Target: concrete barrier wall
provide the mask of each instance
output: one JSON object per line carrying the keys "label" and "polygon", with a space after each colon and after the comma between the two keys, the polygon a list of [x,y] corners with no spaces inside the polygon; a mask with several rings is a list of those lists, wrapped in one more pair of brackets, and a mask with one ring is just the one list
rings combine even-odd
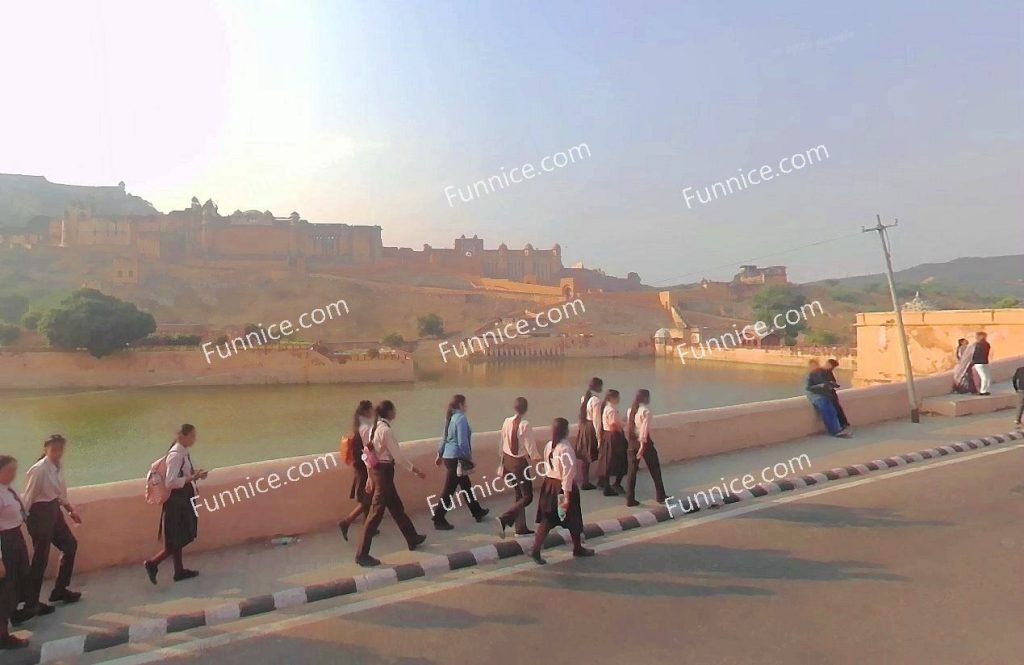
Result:
{"label": "concrete barrier wall", "polygon": [[[215,549],[281,534],[299,534],[330,527],[353,506],[347,495],[351,480],[350,469],[341,465],[309,475],[316,456],[304,456],[215,469],[200,486],[201,495],[208,497],[276,473],[285,480],[289,469],[305,462],[308,477],[288,483],[275,490],[245,499],[214,512],[200,510],[199,537],[189,552]],[[659,415],[654,418],[652,432],[663,463],[673,462],[783,442],[823,431],[812,407],[804,397],[797,397],[749,404]],[[73,488],[70,497],[86,523],[76,531],[79,539],[78,569],[83,571],[121,564],[138,564],[158,550],[157,532],[160,510],[143,502],[144,481],[136,480]],[[399,469],[398,485],[407,509],[421,530],[429,529],[426,497],[439,491],[444,476],[433,464],[438,439],[405,442],[402,453],[429,475],[424,482]],[[844,406],[854,425],[865,425],[905,417],[909,412],[903,383],[840,391]],[[498,432],[474,433],[473,444],[477,467],[474,482],[494,477],[498,460]],[[950,393],[951,375],[947,373],[918,380],[920,398]],[[1024,360],[1024,356],[992,364],[994,380],[1005,381]],[[202,467],[203,447],[201,437],[192,454],[197,465]],[[483,502],[502,506],[511,500],[507,492]],[[546,441],[550,434],[547,425],[534,428],[539,441]],[[351,555],[351,547],[339,546],[339,556]],[[394,424],[400,438],[402,425],[401,418]]]}

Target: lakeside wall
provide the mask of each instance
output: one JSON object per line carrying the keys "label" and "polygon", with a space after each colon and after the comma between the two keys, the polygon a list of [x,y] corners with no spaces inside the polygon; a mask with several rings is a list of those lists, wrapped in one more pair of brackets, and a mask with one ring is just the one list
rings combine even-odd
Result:
{"label": "lakeside wall", "polygon": [[328,357],[307,348],[291,349],[253,348],[224,359],[214,355],[209,365],[199,347],[170,350],[141,349],[119,352],[98,360],[85,352],[39,351],[0,351],[0,389],[113,388],[173,385],[243,385],[338,383],[368,383],[414,381],[414,361],[407,354],[371,359],[361,357],[341,359]]}
{"label": "lakeside wall", "polygon": [[[350,468],[339,465],[211,513],[201,509],[198,540],[188,549],[193,552],[216,549],[251,541],[263,541],[277,534],[299,534],[332,527],[353,505],[347,494],[351,481]],[[652,432],[663,464],[783,442],[823,432],[813,409],[804,396],[757,403],[656,415]],[[80,543],[76,569],[83,571],[123,564],[136,565],[159,549],[156,538],[160,509],[143,502],[144,483],[143,479],[72,488],[69,495],[86,524],[75,531]],[[429,533],[426,497],[439,491],[442,481],[442,472],[433,465],[437,438],[404,443],[403,455],[429,474],[423,482],[400,468],[398,482],[406,508],[422,531]],[[909,413],[903,383],[840,391],[844,406],[852,422],[858,426],[906,417]],[[200,494],[208,497],[276,472],[284,479],[289,468],[320,456],[312,455],[214,469],[200,487]],[[474,433],[473,443],[478,471],[474,483],[493,475],[498,459],[498,432]],[[949,394],[952,381],[949,372],[917,381],[920,398]],[[1000,360],[992,365],[994,380],[1006,381],[1024,358]],[[508,492],[483,502],[492,507],[509,503]],[[339,557],[352,556],[353,546],[339,542]],[[538,440],[549,438],[549,427],[535,427]],[[193,453],[197,465],[202,466],[202,442]],[[401,420],[396,423],[397,434],[401,437]]]}
{"label": "lakeside wall", "polygon": [[[842,369],[854,371],[857,367],[857,356],[855,351],[841,347],[784,347],[747,348],[739,347],[716,349],[707,355],[707,360],[744,364],[795,367],[806,368],[808,361],[812,359],[825,360],[832,357],[838,360]],[[677,353],[668,353],[665,357],[680,362]],[[699,360],[695,361],[691,358],[691,362],[703,362]]]}

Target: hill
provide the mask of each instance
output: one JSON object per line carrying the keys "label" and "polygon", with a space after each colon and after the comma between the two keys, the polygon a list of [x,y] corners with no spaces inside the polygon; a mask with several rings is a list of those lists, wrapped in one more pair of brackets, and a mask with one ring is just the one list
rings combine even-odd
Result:
{"label": "hill", "polygon": [[[903,289],[921,290],[924,297],[929,292],[952,295],[967,295],[972,292],[982,296],[1024,298],[1024,254],[992,257],[961,257],[948,262],[923,264],[895,272],[896,284]],[[823,280],[812,284],[860,290],[875,284],[884,286],[886,281],[884,274],[879,273],[839,279]]]}
{"label": "hill", "polygon": [[49,182],[45,177],[13,174],[0,174],[0,228],[20,228],[40,217],[58,219],[63,215],[67,205],[74,203],[92,206],[97,215],[146,215],[158,212],[150,203],[125,191],[123,184],[115,186],[92,186],[70,185]]}

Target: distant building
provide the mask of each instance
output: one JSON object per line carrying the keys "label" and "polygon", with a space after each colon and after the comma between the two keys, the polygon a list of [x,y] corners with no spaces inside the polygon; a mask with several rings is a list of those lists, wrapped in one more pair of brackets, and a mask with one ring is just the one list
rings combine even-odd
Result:
{"label": "distant building", "polygon": [[760,267],[753,265],[743,265],[734,277],[733,282],[745,285],[783,285],[788,283],[786,268],[785,266],[778,266]]}

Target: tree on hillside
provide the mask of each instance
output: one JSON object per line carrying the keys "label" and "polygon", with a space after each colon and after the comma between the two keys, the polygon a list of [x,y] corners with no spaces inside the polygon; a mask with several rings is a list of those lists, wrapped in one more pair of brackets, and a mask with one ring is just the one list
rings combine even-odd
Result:
{"label": "tree on hillside", "polygon": [[[752,300],[753,312],[756,320],[763,321],[770,326],[774,325],[774,317],[780,314],[784,315],[790,310],[800,311],[801,307],[807,304],[806,298],[796,287],[789,285],[774,285],[761,288],[754,296]],[[802,317],[797,323],[793,324],[786,323],[780,331],[783,336],[784,343],[788,345],[794,344],[798,334],[807,328],[806,320]]]}
{"label": "tree on hillside", "polygon": [[418,329],[421,337],[439,337],[444,335],[444,331],[443,320],[437,315],[432,313],[418,318]]}
{"label": "tree on hillside", "polygon": [[1021,307],[1022,303],[1018,298],[1012,297],[1005,297],[995,302],[993,305],[994,308],[1016,308]]}
{"label": "tree on hillside", "polygon": [[394,348],[401,348],[405,343],[403,336],[397,332],[390,332],[382,338],[381,342],[386,346]]}
{"label": "tree on hillside", "polygon": [[0,347],[12,345],[20,337],[21,329],[16,325],[0,322]]}
{"label": "tree on hillside", "polygon": [[154,332],[156,328],[155,320],[151,314],[139,310],[135,305],[104,294],[94,289],[81,289],[74,292],[57,306],[46,312],[39,322],[38,328],[55,348],[69,350],[84,348],[93,356],[99,358],[121,349],[131,342],[141,339]]}

